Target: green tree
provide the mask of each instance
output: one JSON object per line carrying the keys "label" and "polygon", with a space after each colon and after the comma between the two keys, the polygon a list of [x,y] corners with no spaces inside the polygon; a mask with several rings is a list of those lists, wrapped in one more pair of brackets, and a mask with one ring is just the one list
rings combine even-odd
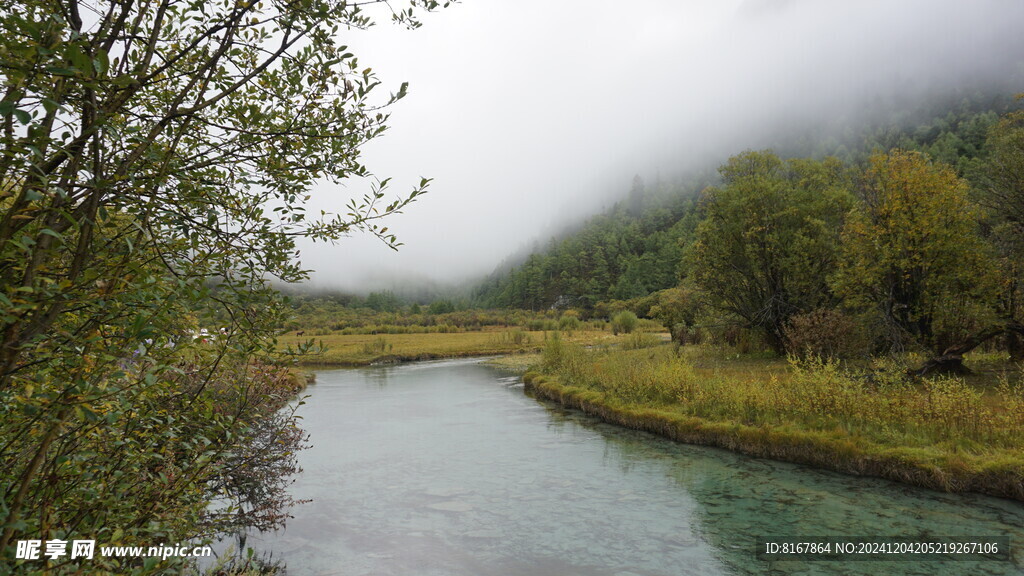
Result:
{"label": "green tree", "polygon": [[365,306],[379,312],[393,312],[397,310],[401,307],[401,303],[398,297],[392,291],[387,290],[380,292],[372,292],[366,297]]}
{"label": "green tree", "polygon": [[826,280],[836,261],[839,230],[845,213],[852,202],[845,170],[838,160],[782,160],[770,151],[748,151],[730,159],[720,170],[724,183],[721,188],[710,188],[704,192],[704,218],[698,226],[688,268],[693,281],[704,293],[710,305],[739,319],[745,326],[760,330],[774,349],[781,353],[785,348],[784,330],[789,318],[796,314],[833,305],[835,300]]}
{"label": "green tree", "polygon": [[[271,356],[281,302],[265,282],[272,276],[290,282],[306,277],[294,256],[297,236],[332,241],[361,228],[395,247],[397,240],[377,219],[396,213],[423,192],[426,182],[405,196],[388,201],[385,188],[358,160],[359,147],[385,130],[385,106],[405,95],[405,85],[389,97],[375,98],[379,81],[337,39],[345,28],[371,25],[362,5],[313,0],[291,3],[158,0],[150,3],[73,1],[61,3],[29,1],[0,7],[0,78],[4,87],[0,101],[0,359],[0,548],[9,564],[12,539],[91,535],[110,545],[181,541],[233,526],[273,527],[283,520],[281,492],[272,490],[295,448],[294,422],[270,419],[290,393],[284,376],[259,359]],[[314,182],[336,183],[351,177],[369,179],[369,191],[338,214],[307,215],[303,207]],[[202,326],[213,332],[197,343],[191,334]],[[414,27],[412,8],[394,15]],[[112,564],[92,568],[128,573],[128,566]],[[416,0],[413,7],[435,8],[437,1]],[[209,507],[212,500],[230,505],[222,510]]]}
{"label": "green tree", "polygon": [[698,304],[696,296],[692,290],[681,286],[656,292],[657,302],[650,310],[649,315],[661,322],[669,331],[674,341],[685,344],[689,334],[689,330],[695,323],[698,311]]}
{"label": "green tree", "polygon": [[455,308],[454,304],[448,300],[437,300],[432,302],[428,308],[428,314],[444,314],[454,312]]}
{"label": "green tree", "polygon": [[[982,202],[1000,216],[1013,227],[1013,233],[1017,236],[1024,238],[1024,111],[1016,111],[1005,115],[990,130],[986,144],[988,155],[981,171]],[[1020,95],[1020,99],[1024,100],[1024,95]]]}
{"label": "green tree", "polygon": [[873,311],[881,321],[889,344],[899,350],[913,342],[939,353],[985,323],[994,293],[993,272],[996,266],[977,230],[979,211],[968,199],[968,185],[947,166],[934,163],[920,153],[894,150],[886,154],[874,154],[863,177],[860,202],[850,215],[844,228],[842,256],[834,278],[835,289],[853,306]]}
{"label": "green tree", "polygon": [[[987,158],[982,162],[976,178],[979,182],[980,201],[989,211],[992,223],[990,235],[996,250],[1002,274],[998,302],[1000,314],[1008,320],[1020,322],[1024,313],[1024,111],[1016,111],[1003,116],[990,130],[986,142]],[[1024,343],[1018,334],[1012,332],[1007,335],[1007,349],[1015,359],[1024,358]]]}

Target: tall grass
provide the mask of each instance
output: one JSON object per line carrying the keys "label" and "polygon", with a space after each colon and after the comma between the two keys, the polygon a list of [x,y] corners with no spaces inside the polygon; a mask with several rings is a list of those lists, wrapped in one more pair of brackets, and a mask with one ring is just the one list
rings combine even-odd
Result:
{"label": "tall grass", "polygon": [[532,341],[530,334],[521,330],[509,330],[511,331],[506,331],[494,333],[491,340],[498,345],[510,345],[520,346],[528,344]]}
{"label": "tall grass", "polygon": [[362,349],[364,354],[377,354],[392,350],[393,346],[383,337],[379,337],[374,340],[363,344]]}
{"label": "tall grass", "polygon": [[1005,380],[998,388],[986,394],[957,378],[939,377],[912,383],[895,366],[877,365],[870,378],[845,370],[838,362],[818,359],[792,360],[784,373],[772,375],[759,370],[745,375],[712,373],[696,369],[691,360],[665,347],[653,349],[589,351],[554,338],[547,343],[542,358],[541,371],[556,376],[562,384],[595,390],[620,403],[657,406],[710,420],[734,422],[751,426],[794,427],[807,430],[832,431],[854,437],[863,437],[880,444],[906,446],[941,446],[949,450],[979,453],[994,449],[1017,449],[1024,444],[1024,383]]}
{"label": "tall grass", "polygon": [[642,332],[633,332],[627,336],[625,340],[622,342],[621,347],[626,350],[634,350],[653,347],[661,345],[663,341],[660,337],[654,334]]}

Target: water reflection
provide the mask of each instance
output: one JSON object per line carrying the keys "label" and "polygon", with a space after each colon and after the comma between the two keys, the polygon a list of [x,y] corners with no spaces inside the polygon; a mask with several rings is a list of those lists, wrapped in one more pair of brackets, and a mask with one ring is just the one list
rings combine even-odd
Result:
{"label": "water reflection", "polygon": [[[305,472],[293,488],[296,498],[312,498],[313,503],[296,509],[286,532],[258,536],[254,548],[272,550],[288,564],[290,574],[654,575],[803,573],[808,574],[1024,574],[1012,562],[768,562],[756,560],[753,547],[766,536],[930,536],[1011,534],[1016,542],[1024,542],[1024,513],[1018,503],[974,496],[953,496],[918,490],[879,480],[855,478],[735,455],[724,451],[683,445],[600,423],[585,416],[525,397],[517,380],[468,360],[321,372],[301,412],[315,448],[300,455]],[[1024,563],[1020,550],[1014,551],[1017,564]]]}
{"label": "water reflection", "polygon": [[[608,448],[605,458],[616,462],[624,476],[633,473],[636,467],[658,462],[679,488],[699,503],[694,515],[699,521],[701,537],[714,545],[717,557],[727,565],[742,572],[758,573],[778,569],[788,573],[800,571],[810,574],[837,574],[836,562],[780,562],[751,564],[751,547],[768,538],[910,538],[925,541],[954,537],[1009,536],[1014,543],[1024,542],[1024,511],[1019,503],[975,495],[955,495],[922,490],[878,479],[852,477],[796,465],[751,458],[716,449],[678,444],[599,423],[581,413],[546,404],[554,419],[598,432]],[[840,573],[959,574],[1020,574],[1024,553],[1019,544],[1011,548],[1013,561],[879,562],[844,567]]]}

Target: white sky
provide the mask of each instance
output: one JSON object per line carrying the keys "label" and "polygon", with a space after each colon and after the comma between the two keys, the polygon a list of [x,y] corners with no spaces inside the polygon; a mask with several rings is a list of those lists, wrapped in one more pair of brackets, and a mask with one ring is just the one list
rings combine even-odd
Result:
{"label": "white sky", "polygon": [[[389,132],[364,148],[364,162],[379,176],[392,176],[394,193],[410,189],[423,176],[435,178],[429,193],[387,224],[406,245],[394,253],[369,236],[355,235],[335,245],[302,245],[302,263],[315,271],[313,285],[350,289],[386,288],[427,279],[450,281],[485,274],[521,246],[545,242],[557,225],[582,219],[627,193],[633,176],[671,175],[707,159],[719,163],[731,154],[760,145],[773,128],[796,120],[851,113],[875,96],[925,92],[972,74],[1009,74],[1002,61],[1015,56],[1019,68],[1024,2],[1015,0],[659,0],[468,0],[424,18],[424,27],[411,32],[383,21],[368,32],[356,32],[344,40],[365,66],[371,66],[383,82],[384,95],[408,80],[410,95],[393,107]],[[364,192],[357,181],[343,189],[318,189],[309,212],[341,210],[349,196]]]}

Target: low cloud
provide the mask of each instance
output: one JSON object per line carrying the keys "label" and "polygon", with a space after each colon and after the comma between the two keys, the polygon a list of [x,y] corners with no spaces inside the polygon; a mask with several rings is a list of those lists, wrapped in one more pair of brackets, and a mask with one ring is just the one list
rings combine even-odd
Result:
{"label": "low cloud", "polygon": [[[926,97],[985,88],[1024,92],[1024,63],[1019,22],[1024,21],[1024,3],[1011,0],[869,0],[860,2],[811,0],[683,1],[641,0],[629,3],[599,1],[469,0],[427,17],[423,27],[413,32],[384,24],[346,39],[364,66],[372,66],[388,89],[410,81],[410,95],[392,108],[391,130],[365,148],[365,162],[379,176],[394,176],[394,191],[411,188],[423,176],[435,178],[429,194],[387,223],[405,245],[395,253],[368,236],[353,236],[334,246],[303,245],[302,264],[314,270],[314,286],[355,290],[399,287],[404,283],[456,282],[486,273],[512,252],[545,240],[559,226],[587,217],[627,193],[633,174],[668,177],[701,166],[716,165],[734,152],[774,144],[780,132],[861,121],[881,106],[911,107]],[[313,209],[340,210],[349,196],[363,191],[355,180],[343,188],[322,187],[314,196]]]}

